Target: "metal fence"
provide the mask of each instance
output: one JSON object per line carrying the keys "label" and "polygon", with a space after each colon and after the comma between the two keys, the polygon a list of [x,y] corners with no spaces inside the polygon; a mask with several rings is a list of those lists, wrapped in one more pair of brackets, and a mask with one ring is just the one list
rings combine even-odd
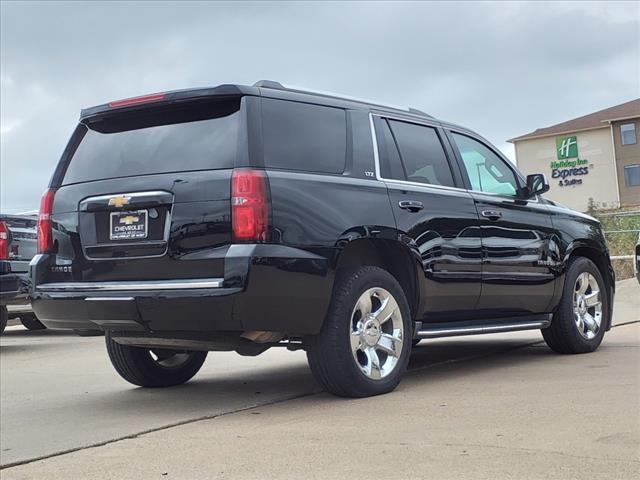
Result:
{"label": "metal fence", "polygon": [[[610,230],[606,230],[603,232],[607,238],[609,238],[614,235],[627,234],[635,234],[634,239],[634,245],[637,240],[640,233],[640,221],[638,228],[631,228]],[[640,218],[640,210],[636,211],[614,212],[597,214],[598,217],[613,218],[623,218],[634,217],[636,216]],[[632,246],[630,254],[614,255],[610,257],[613,260],[631,260],[635,259],[635,253]]]}

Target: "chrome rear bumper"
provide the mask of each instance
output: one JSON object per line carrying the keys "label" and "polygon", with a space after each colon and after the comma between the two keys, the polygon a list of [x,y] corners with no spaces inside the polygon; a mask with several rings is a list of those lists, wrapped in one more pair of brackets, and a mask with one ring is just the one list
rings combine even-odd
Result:
{"label": "chrome rear bumper", "polygon": [[208,279],[189,279],[146,281],[95,282],[67,282],[45,283],[37,285],[36,291],[41,292],[104,292],[127,291],[147,291],[170,290],[203,289],[222,288],[224,282],[224,278],[210,278]]}

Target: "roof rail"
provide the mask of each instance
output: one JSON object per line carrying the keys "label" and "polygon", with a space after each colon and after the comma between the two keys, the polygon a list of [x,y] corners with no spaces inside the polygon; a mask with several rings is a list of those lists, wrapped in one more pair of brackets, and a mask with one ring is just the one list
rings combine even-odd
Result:
{"label": "roof rail", "polygon": [[254,87],[258,87],[302,93],[316,95],[333,98],[357,102],[377,106],[408,112],[412,114],[428,118],[433,119],[434,117],[418,109],[379,104],[375,101],[342,95],[337,93],[314,90],[298,87],[287,87],[278,82],[269,80],[261,80],[253,84]]}

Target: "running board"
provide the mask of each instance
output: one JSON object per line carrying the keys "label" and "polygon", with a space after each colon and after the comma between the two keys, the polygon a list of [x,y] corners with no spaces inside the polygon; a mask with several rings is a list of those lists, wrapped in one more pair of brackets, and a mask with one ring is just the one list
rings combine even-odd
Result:
{"label": "running board", "polygon": [[484,334],[540,329],[546,328],[551,325],[552,314],[545,314],[518,318],[497,320],[493,319],[482,322],[461,322],[458,324],[455,322],[431,324],[418,322],[417,328],[414,337],[422,339],[427,338],[449,337],[456,336]]}

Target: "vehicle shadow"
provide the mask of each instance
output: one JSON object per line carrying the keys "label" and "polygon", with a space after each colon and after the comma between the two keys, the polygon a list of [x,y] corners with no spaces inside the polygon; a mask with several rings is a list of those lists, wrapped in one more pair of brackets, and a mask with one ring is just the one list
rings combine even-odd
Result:
{"label": "vehicle shadow", "polygon": [[26,337],[30,338],[47,337],[76,337],[76,334],[69,330],[53,330],[49,329],[35,330],[30,330],[20,327],[22,328],[9,328],[3,332],[1,338],[15,338]]}
{"label": "vehicle shadow", "polygon": [[[507,336],[502,337],[484,338],[480,336],[474,337],[459,337],[455,338],[423,341],[413,348],[408,368],[409,371],[422,370],[428,367],[434,367],[446,364],[460,363],[475,360],[481,364],[483,358],[503,354],[532,345],[544,346],[542,338],[533,336],[527,339],[514,339]],[[545,347],[549,354],[553,353]]]}
{"label": "vehicle shadow", "polygon": [[[256,369],[249,367],[230,375],[207,368],[187,384],[163,389],[127,388],[124,382],[122,391],[110,393],[100,399],[104,407],[117,411],[137,405],[150,412],[158,412],[168,408],[186,411],[204,404],[211,406],[214,415],[219,405],[229,406],[238,402],[247,405],[261,405],[322,392],[321,388],[315,381],[303,356],[298,356],[294,364],[289,363],[276,366],[266,366]],[[429,381],[428,377],[437,378],[448,375],[459,376],[507,365],[514,366],[521,363],[534,362],[554,354],[542,344],[526,348],[536,341],[497,339],[483,342],[476,339],[446,340],[448,341],[426,341],[415,347],[410,358],[409,371],[405,374],[407,385],[412,383],[410,379],[419,377],[421,382]],[[211,353],[207,363],[214,361],[215,353]],[[509,355],[516,351],[518,355]],[[327,394],[328,398],[337,398]]]}
{"label": "vehicle shadow", "polygon": [[60,348],[60,342],[69,339],[74,343],[69,345],[71,349],[82,344],[77,342],[87,341],[92,337],[80,337],[71,331],[67,330],[51,330],[47,329],[39,330],[30,330],[22,328],[10,328],[4,331],[0,338],[0,351],[3,356],[9,354],[21,354],[24,352],[41,352],[44,350],[55,350]]}
{"label": "vehicle shadow", "polygon": [[414,380],[419,382],[485,373],[493,369],[512,368],[526,364],[532,364],[542,361],[546,361],[558,355],[546,346],[543,341],[534,338],[529,341],[505,338],[493,339],[484,341],[480,337],[472,339],[449,339],[444,342],[422,343],[413,350],[406,376],[409,384]]}
{"label": "vehicle shadow", "polygon": [[[169,424],[193,419],[213,417],[224,414],[321,392],[322,391],[313,378],[305,362],[298,362],[293,365],[281,365],[236,372],[232,375],[207,367],[189,382],[179,386],[156,389],[134,387],[123,381],[120,389],[111,389],[91,398],[91,410],[100,412],[108,417],[117,418],[134,414],[141,420],[145,417],[158,419]],[[209,358],[207,362],[213,362],[214,358]]]}
{"label": "vehicle shadow", "polygon": [[[43,454],[28,447],[30,438],[36,436],[55,436],[58,450],[74,449],[80,444],[94,444],[191,422],[241,412],[258,415],[270,415],[271,411],[260,407],[299,398],[301,403],[286,404],[293,414],[305,405],[310,405],[320,421],[327,408],[342,402],[375,403],[376,399],[342,399],[323,392],[312,376],[302,352],[269,351],[257,358],[237,358],[231,354],[210,354],[201,372],[185,385],[168,388],[154,389],[134,387],[117,376],[106,359],[92,363],[92,369],[78,368],[61,376],[62,384],[48,383],[53,394],[45,409],[28,410],[29,422],[24,423],[27,413],[20,404],[12,405],[13,416],[3,405],[3,428],[13,452],[5,454],[4,462],[12,462],[24,455]],[[412,351],[409,370],[399,388],[387,398],[402,400],[403,392],[418,390],[425,393],[424,408],[436,407],[446,400],[438,386],[445,382],[468,381],[470,376],[499,372],[504,369],[543,362],[553,354],[533,337],[528,339],[475,339],[467,338],[425,341]],[[67,428],[70,422],[77,424],[78,428]]]}

